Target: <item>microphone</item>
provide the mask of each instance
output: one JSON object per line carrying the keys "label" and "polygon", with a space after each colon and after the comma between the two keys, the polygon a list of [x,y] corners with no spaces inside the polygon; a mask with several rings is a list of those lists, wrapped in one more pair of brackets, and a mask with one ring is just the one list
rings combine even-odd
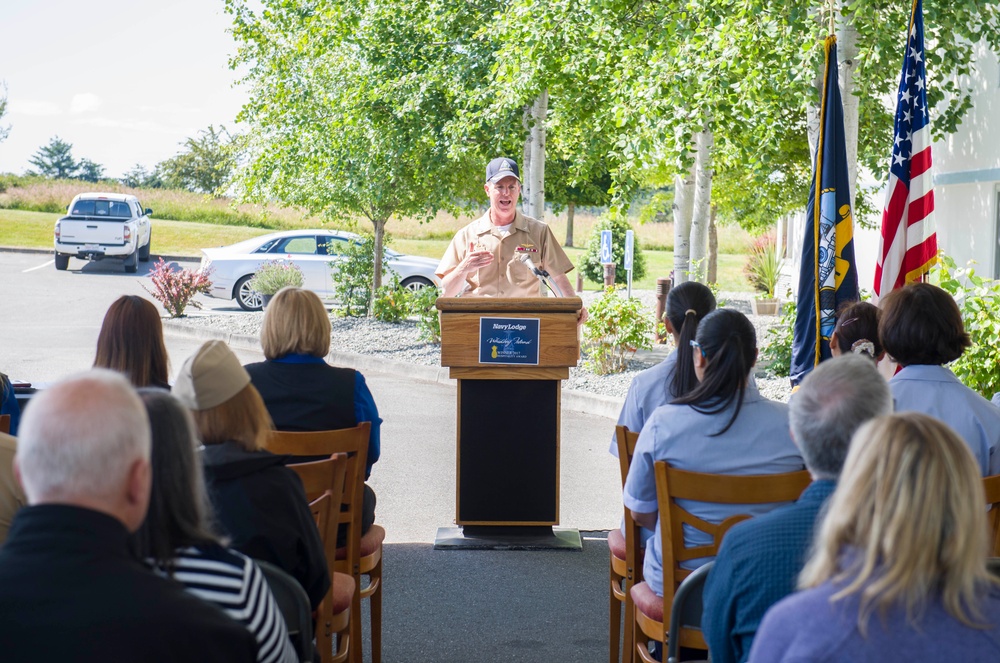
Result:
{"label": "microphone", "polygon": [[559,288],[550,281],[550,276],[548,272],[537,267],[533,262],[529,254],[524,252],[518,254],[517,259],[527,266],[538,279],[555,295],[559,297],[563,296]]}

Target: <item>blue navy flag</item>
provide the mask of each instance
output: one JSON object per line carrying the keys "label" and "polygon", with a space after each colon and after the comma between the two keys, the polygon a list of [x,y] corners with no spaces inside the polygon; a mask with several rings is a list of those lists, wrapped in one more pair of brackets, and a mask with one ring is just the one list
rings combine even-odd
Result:
{"label": "blue navy flag", "polygon": [[859,300],[858,278],[853,243],[853,216],[851,206],[842,105],[838,81],[838,69],[835,36],[830,36],[825,41],[826,63],[820,113],[820,132],[814,163],[814,176],[809,195],[800,270],[797,307],[793,338],[790,378],[793,386],[798,385],[810,371],[824,359],[830,358],[829,339],[836,323],[836,311],[843,302]]}

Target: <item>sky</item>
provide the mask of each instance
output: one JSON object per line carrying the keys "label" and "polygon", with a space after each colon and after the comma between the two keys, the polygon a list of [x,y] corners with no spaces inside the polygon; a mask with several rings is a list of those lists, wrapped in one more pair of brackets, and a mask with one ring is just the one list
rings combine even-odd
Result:
{"label": "sky", "polygon": [[0,0],[0,85],[6,84],[8,108],[0,123],[11,128],[9,137],[0,143],[0,171],[20,174],[31,168],[28,160],[55,135],[72,144],[75,159],[87,158],[105,166],[105,175],[117,178],[138,163],[148,168],[182,150],[181,142],[213,124],[236,130],[235,118],[247,94],[233,85],[237,74],[228,68],[228,58],[236,51],[221,0]]}

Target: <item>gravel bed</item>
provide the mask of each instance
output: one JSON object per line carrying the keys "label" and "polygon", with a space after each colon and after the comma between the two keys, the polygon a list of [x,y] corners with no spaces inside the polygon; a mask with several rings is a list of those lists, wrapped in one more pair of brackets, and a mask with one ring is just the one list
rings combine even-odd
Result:
{"label": "gravel bed", "polygon": [[[388,323],[366,318],[347,318],[332,316],[331,350],[379,357],[392,360],[430,366],[439,366],[440,357],[439,346],[422,341],[415,322],[408,321],[398,324]],[[626,372],[612,375],[598,375],[581,366],[570,369],[570,378],[564,384],[564,388],[620,398],[624,398],[630,384],[636,374],[654,364],[658,359],[649,356],[647,360],[632,359]],[[259,336],[263,313],[247,313],[233,315],[199,315],[175,320],[193,326],[206,327],[234,334]],[[766,330],[777,323],[779,318],[775,316],[755,316],[751,314],[750,299],[752,295],[745,293],[720,293],[719,299],[727,306],[744,312],[755,326],[759,345],[766,339]],[[787,378],[771,378],[758,371],[757,384],[763,395],[774,400],[787,401],[790,391]],[[634,290],[632,296],[638,298],[652,310],[655,305],[655,291]],[[587,305],[599,295],[595,292],[583,293],[584,301]]]}

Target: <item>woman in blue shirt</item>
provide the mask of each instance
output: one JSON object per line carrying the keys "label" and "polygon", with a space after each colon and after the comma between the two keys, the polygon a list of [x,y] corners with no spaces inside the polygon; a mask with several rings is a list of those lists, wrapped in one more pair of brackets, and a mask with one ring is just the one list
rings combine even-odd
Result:
{"label": "woman in blue shirt", "polygon": [[[790,435],[787,406],[761,397],[750,375],[757,356],[755,329],[746,316],[732,309],[720,309],[706,316],[698,327],[696,338],[688,344],[694,348],[693,364],[699,383],[692,391],[655,410],[642,429],[624,489],[624,503],[641,525],[655,530],[656,534],[647,545],[644,563],[644,579],[653,591],[662,596],[663,569],[654,468],[654,461],[665,460],[674,468],[711,474],[752,475],[784,473],[804,469],[804,462]],[[757,515],[767,512],[779,504],[747,505],[725,505],[683,501],[678,504],[706,522],[718,523],[737,512]],[[687,548],[711,543],[707,533],[685,530]],[[692,569],[710,560],[702,559],[688,563]]]}

